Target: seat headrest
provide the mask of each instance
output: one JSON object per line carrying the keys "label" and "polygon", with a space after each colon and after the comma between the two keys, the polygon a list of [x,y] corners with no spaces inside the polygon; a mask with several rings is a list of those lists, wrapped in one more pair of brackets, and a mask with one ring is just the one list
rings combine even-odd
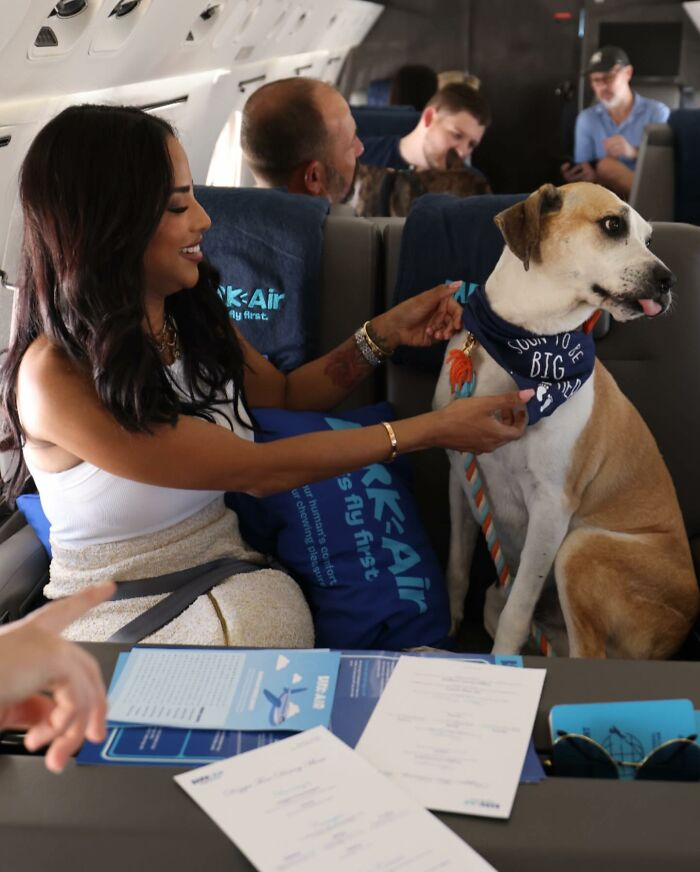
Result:
{"label": "seat headrest", "polygon": [[283,371],[290,371],[314,356],[317,334],[323,223],[329,210],[329,202],[324,198],[292,194],[280,189],[254,189],[195,186],[195,195],[212,220],[212,227],[204,236],[202,247],[208,259],[220,271],[220,292],[237,327],[249,342]]}
{"label": "seat headrest", "polygon": [[675,221],[700,225],[700,167],[698,163],[697,156],[700,151],[700,109],[680,109],[670,112],[668,123],[673,132],[675,179]]}
{"label": "seat headrest", "polygon": [[[464,280],[467,288],[472,284],[483,284],[493,270],[503,250],[503,238],[493,219],[497,214],[525,198],[527,194],[485,195],[462,198],[447,194],[426,194],[417,200],[408,216],[403,230],[396,284],[393,301],[394,305],[420,292],[448,280]],[[400,349],[396,356],[397,362],[436,372],[440,369],[444,354],[444,343],[439,343],[427,349]]]}
{"label": "seat headrest", "polygon": [[361,141],[365,137],[381,135],[397,135],[404,136],[416,127],[422,114],[412,107],[396,106],[351,106],[350,109],[357,126],[357,134]]}

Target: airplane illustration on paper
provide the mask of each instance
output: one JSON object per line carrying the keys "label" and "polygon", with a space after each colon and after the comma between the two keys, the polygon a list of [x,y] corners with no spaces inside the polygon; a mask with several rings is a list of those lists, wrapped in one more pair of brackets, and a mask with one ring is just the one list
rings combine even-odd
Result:
{"label": "airplane illustration on paper", "polygon": [[263,693],[265,697],[272,705],[269,715],[270,723],[277,727],[300,712],[300,708],[292,699],[293,695],[304,691],[308,688],[293,688],[285,687],[280,695],[277,696],[267,689],[263,689]]}

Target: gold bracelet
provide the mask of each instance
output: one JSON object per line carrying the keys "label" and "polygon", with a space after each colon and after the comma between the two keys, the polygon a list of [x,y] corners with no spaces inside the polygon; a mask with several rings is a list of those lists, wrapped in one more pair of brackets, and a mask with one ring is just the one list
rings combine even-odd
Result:
{"label": "gold bracelet", "polygon": [[391,444],[391,450],[389,456],[385,462],[393,462],[399,453],[398,444],[395,432],[392,426],[389,422],[383,421],[381,423],[385,428]]}
{"label": "gold bracelet", "polygon": [[392,356],[394,350],[388,351],[377,344],[372,338],[369,333],[368,327],[371,321],[367,320],[363,325],[362,329],[363,335],[374,355],[382,360]]}

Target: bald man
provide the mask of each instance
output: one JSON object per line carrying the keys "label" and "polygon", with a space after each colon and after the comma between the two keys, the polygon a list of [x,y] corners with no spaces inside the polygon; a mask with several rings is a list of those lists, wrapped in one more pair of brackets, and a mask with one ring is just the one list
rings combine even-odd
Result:
{"label": "bald man", "polygon": [[244,155],[260,187],[287,187],[290,192],[326,197],[331,203],[345,202],[352,189],[358,159],[363,150],[348,104],[336,88],[318,80],[297,77],[275,81],[261,87],[248,99],[243,111],[241,141]]}

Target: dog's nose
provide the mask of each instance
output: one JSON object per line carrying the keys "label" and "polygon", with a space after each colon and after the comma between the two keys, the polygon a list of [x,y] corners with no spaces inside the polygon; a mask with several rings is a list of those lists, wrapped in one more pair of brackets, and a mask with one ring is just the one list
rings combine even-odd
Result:
{"label": "dog's nose", "polygon": [[667,267],[662,264],[655,264],[653,272],[653,280],[657,287],[660,294],[668,294],[676,282],[676,277]]}

